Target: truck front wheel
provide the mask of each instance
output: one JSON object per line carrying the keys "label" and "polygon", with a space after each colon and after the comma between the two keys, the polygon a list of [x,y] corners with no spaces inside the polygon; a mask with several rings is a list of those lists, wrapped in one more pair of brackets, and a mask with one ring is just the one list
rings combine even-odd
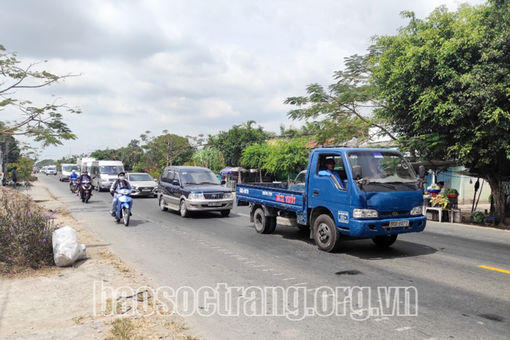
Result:
{"label": "truck front wheel", "polygon": [[314,234],[314,238],[317,245],[321,250],[328,252],[333,252],[339,248],[340,238],[340,233],[337,231],[334,220],[328,215],[324,214],[318,217],[314,222],[313,228]]}
{"label": "truck front wheel", "polygon": [[372,239],[376,246],[382,248],[386,248],[390,246],[395,242],[397,238],[397,234],[393,234],[395,235],[387,235],[377,236],[373,238]]}
{"label": "truck front wheel", "polygon": [[276,227],[276,217],[266,216],[263,209],[258,207],[255,211],[253,216],[255,229],[258,233],[267,234],[273,233]]}

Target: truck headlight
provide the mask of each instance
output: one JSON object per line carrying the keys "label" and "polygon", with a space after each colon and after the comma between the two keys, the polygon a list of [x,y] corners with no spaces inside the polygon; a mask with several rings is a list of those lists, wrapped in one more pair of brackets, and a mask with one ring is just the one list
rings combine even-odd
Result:
{"label": "truck headlight", "polygon": [[188,199],[193,200],[204,200],[205,198],[203,193],[190,193],[188,197]]}
{"label": "truck headlight", "polygon": [[224,198],[228,199],[233,197],[232,193],[228,192],[226,192],[225,194],[224,192],[223,198]]}
{"label": "truck headlight", "polygon": [[369,209],[353,209],[353,218],[378,218],[378,214],[377,210]]}
{"label": "truck headlight", "polygon": [[411,209],[413,210],[410,211],[410,215],[413,216],[418,216],[423,214],[423,210],[422,206],[417,206]]}

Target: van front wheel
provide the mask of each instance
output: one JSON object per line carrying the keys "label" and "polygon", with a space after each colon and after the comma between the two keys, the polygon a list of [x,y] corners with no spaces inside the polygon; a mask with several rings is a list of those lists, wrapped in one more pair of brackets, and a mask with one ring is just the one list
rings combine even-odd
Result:
{"label": "van front wheel", "polygon": [[337,231],[334,220],[327,214],[323,214],[318,217],[314,222],[313,228],[314,234],[314,239],[318,247],[322,250],[328,252],[333,252],[339,248],[340,238],[340,233]]}

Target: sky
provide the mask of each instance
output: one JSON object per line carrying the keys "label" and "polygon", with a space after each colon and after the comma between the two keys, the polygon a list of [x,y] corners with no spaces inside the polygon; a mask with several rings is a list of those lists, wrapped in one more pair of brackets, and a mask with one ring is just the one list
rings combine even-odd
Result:
{"label": "sky", "polygon": [[[216,134],[248,120],[254,120],[268,131],[278,132],[281,124],[299,126],[302,122],[289,120],[286,115],[292,107],[283,103],[288,96],[304,95],[306,86],[312,83],[331,84],[333,72],[342,69],[344,58],[354,54],[364,54],[374,35],[395,34],[407,21],[400,16],[401,10],[414,11],[418,18],[425,18],[434,8],[443,5],[454,11],[461,3],[482,4],[482,0],[288,0],[208,0],[151,0],[147,1],[119,0],[58,1],[17,0],[3,3],[0,13],[0,43],[10,52],[15,52],[24,63],[43,62],[38,67],[60,75],[77,74],[55,85],[34,91],[20,90],[15,95],[40,104],[54,102],[82,109],[81,115],[66,115],[65,121],[79,139],[58,146],[38,149],[38,159],[56,159],[73,154],[89,153],[97,149],[123,147],[146,131],[158,136],[164,130],[180,135]],[[17,114],[4,110],[0,120],[13,120]]]}

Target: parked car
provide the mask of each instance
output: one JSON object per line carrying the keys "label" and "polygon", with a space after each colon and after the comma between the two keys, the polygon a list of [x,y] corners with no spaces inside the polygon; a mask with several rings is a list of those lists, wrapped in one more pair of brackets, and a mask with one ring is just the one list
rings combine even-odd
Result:
{"label": "parked car", "polygon": [[225,218],[229,215],[233,205],[233,196],[230,190],[224,187],[212,171],[206,168],[186,166],[171,166],[165,168],[160,178],[158,189],[158,200],[160,208],[163,211],[169,208],[180,212],[182,217],[188,217],[191,211],[219,211]]}
{"label": "parked car", "polygon": [[147,196],[155,197],[158,195],[156,194],[158,185],[155,181],[149,174],[145,173],[127,173],[126,177],[130,184],[132,189],[130,196],[138,196],[136,197]]}

